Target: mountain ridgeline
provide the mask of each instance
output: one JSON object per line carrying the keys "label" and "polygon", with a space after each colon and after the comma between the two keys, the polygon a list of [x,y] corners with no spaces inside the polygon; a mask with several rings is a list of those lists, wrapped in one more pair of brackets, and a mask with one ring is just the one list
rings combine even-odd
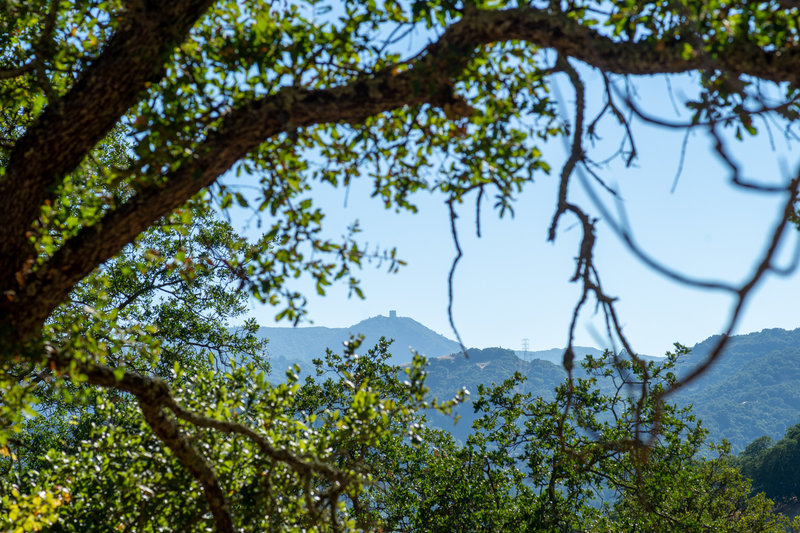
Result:
{"label": "mountain ridgeline", "polygon": [[[521,352],[500,348],[470,349],[465,359],[458,343],[435,332],[410,318],[392,315],[372,317],[348,328],[260,328],[258,335],[268,339],[273,369],[280,373],[292,364],[299,364],[305,373],[310,370],[312,359],[321,356],[327,347],[339,352],[351,335],[365,334],[365,340],[358,352],[363,353],[382,337],[395,340],[391,348],[393,364],[402,365],[411,361],[411,348],[429,357],[428,382],[432,396],[447,400],[464,386],[475,395],[479,384],[499,384],[518,371],[528,379],[520,386],[520,392],[529,392],[547,399],[553,397],[553,390],[566,376],[561,364],[563,349]],[[776,440],[800,420],[800,330],[767,329],[760,332],[732,337],[724,353],[709,371],[669,400],[681,404],[692,404],[694,413],[710,431],[710,436],[713,441],[729,440],[735,453],[742,450],[750,443],[764,435]],[[695,345],[689,355],[679,358],[675,370],[678,375],[685,375],[709,353],[718,338],[712,337]],[[470,405],[458,409],[462,419],[455,428],[452,421],[435,416],[433,421],[456,434],[467,433],[472,416]],[[577,347],[578,360],[588,355],[597,356],[602,352],[596,348]],[[611,383],[600,383],[601,388],[608,388]]]}
{"label": "mountain ridgeline", "polygon": [[[388,317],[380,315],[366,319],[352,326],[343,328],[313,327],[260,327],[257,334],[259,338],[269,340],[268,349],[273,365],[278,370],[283,370],[286,365],[296,363],[303,367],[310,363],[312,359],[321,357],[327,348],[339,352],[351,336],[364,335],[364,341],[357,351],[360,355],[376,344],[381,337],[393,340],[391,363],[400,365],[408,363],[412,360],[412,349],[430,358],[445,356],[461,352],[462,348],[458,343],[408,317],[399,317],[392,311]],[[554,348],[540,351],[524,351],[511,352],[523,360],[544,360],[560,365],[563,357],[563,349]],[[576,353],[579,358],[588,354],[596,356],[602,354],[602,350],[589,347],[576,347]]]}
{"label": "mountain ridgeline", "polygon": [[288,364],[298,363],[303,369],[315,358],[321,357],[327,348],[340,352],[351,336],[364,335],[364,342],[356,352],[361,354],[377,344],[380,338],[393,339],[391,363],[399,365],[410,362],[412,358],[411,348],[429,357],[435,357],[454,353],[460,350],[460,344],[433,331],[409,317],[397,317],[394,312],[390,312],[390,316],[378,316],[369,318],[347,328],[306,327],[294,328],[279,327],[259,328],[257,335],[269,340],[268,348],[273,366],[280,371]]}

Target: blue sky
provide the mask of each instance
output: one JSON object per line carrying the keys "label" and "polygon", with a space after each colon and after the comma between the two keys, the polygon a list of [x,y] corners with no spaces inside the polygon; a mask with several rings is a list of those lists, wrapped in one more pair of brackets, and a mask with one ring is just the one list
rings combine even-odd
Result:
{"label": "blue sky", "polygon": [[[454,319],[466,346],[521,348],[523,338],[529,338],[531,350],[565,346],[568,323],[581,287],[570,282],[580,233],[569,218],[563,219],[555,245],[545,240],[555,204],[560,164],[564,158],[564,145],[553,141],[542,150],[555,171],[549,176],[542,174],[517,198],[515,218],[498,219],[487,200],[482,211],[482,239],[475,238],[474,202],[461,207],[458,229],[464,255],[455,276]],[[637,123],[635,131],[639,159],[632,169],[616,163],[600,172],[618,191],[635,236],[650,255],[672,268],[699,277],[739,281],[752,271],[782,204],[784,197],[754,194],[730,186],[728,172],[713,153],[711,140],[700,131],[689,138],[683,172],[675,192],[671,193],[684,133],[654,128]],[[369,198],[369,183],[356,181],[351,187],[345,208],[345,190],[316,189],[314,201],[326,209],[328,233],[339,236],[354,219],[360,221],[362,242],[398,248],[399,256],[409,263],[398,274],[388,275],[385,268],[365,267],[360,276],[367,300],[347,297],[346,287],[335,287],[322,299],[308,284],[309,318],[317,326],[342,327],[393,309],[453,339],[447,316],[447,277],[455,251],[450,234],[448,212],[441,196],[425,194],[416,198],[421,211],[416,215],[385,210],[381,203]],[[676,341],[690,345],[718,332],[726,323],[732,300],[729,295],[683,287],[652,272],[631,255],[601,220],[595,257],[606,292],[619,298],[618,310],[633,347],[642,354],[661,355]],[[796,299],[800,292],[800,277],[770,277],[755,292],[737,331],[744,333],[772,327],[800,328]],[[798,166],[797,150],[774,128],[774,149],[761,123],[762,132],[757,138],[730,144],[748,177],[768,183],[784,183]],[[664,78],[635,79],[642,106],[654,115],[676,120]],[[607,347],[602,317],[589,306],[577,330],[577,344]],[[610,126],[599,132],[603,138],[593,153],[598,160],[618,146],[620,130]],[[582,68],[592,108],[600,106],[601,78]],[[263,326],[273,326],[274,309],[253,303],[252,313]],[[680,103],[692,88],[691,78],[672,79],[673,94]],[[570,198],[598,215],[575,179]],[[571,109],[572,92],[562,83],[567,109]],[[619,208],[605,195],[611,213]]]}

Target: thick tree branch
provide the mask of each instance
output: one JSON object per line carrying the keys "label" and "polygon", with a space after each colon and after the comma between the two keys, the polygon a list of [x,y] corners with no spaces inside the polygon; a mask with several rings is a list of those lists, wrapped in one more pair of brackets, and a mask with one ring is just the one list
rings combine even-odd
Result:
{"label": "thick tree branch", "polygon": [[473,15],[453,26],[447,33],[464,44],[472,43],[477,45],[514,40],[522,40],[543,48],[552,48],[563,56],[577,59],[606,72],[633,75],[647,75],[677,73],[715,68],[729,72],[777,82],[788,82],[793,85],[800,85],[800,72],[796,67],[800,54],[800,48],[796,47],[779,50],[766,50],[757,46],[745,36],[729,40],[719,55],[710,57],[699,50],[687,57],[683,45],[693,42],[692,38],[644,39],[637,41],[618,41],[602,35],[590,27],[581,24],[564,14],[548,12],[531,6],[503,11],[473,11]]}
{"label": "thick tree branch", "polygon": [[49,357],[48,365],[51,369],[65,373],[76,372],[86,375],[88,383],[127,392],[135,396],[146,421],[160,441],[172,451],[181,463],[202,486],[218,531],[228,533],[234,533],[234,529],[231,512],[212,464],[198,451],[181,431],[176,419],[168,411],[175,402],[166,383],[160,379],[126,371],[118,381],[112,369],[103,365],[83,363],[62,354],[53,346],[48,347]]}
{"label": "thick tree branch", "polygon": [[[126,111],[136,103],[147,82],[157,82],[163,75],[165,64],[175,47],[184,40],[189,30],[211,3],[211,0],[180,0],[166,3],[135,2],[125,14],[119,29],[106,45],[101,56],[90,65],[66,94],[49,105],[16,143],[9,156],[5,174],[0,180],[0,211],[4,217],[4,226],[0,231],[0,281],[11,281],[27,259],[27,232],[45,200],[63,176],[74,169],[86,155],[112,128]],[[22,68],[35,70],[39,58]]]}
{"label": "thick tree branch", "polygon": [[0,69],[0,80],[7,79],[12,79],[23,75],[34,70],[36,65],[34,60],[32,60],[21,66],[17,67],[13,67]]}
{"label": "thick tree branch", "polygon": [[[25,323],[16,322],[16,328],[24,332],[39,326],[79,280],[116,253],[154,222],[209,185],[260,143],[282,132],[319,123],[359,123],[376,114],[401,107],[428,103],[467,112],[463,103],[452,96],[450,86],[463,69],[474,50],[483,45],[517,39],[557,50],[561,55],[576,58],[605,71],[632,74],[671,73],[706,68],[710,58],[686,57],[682,40],[617,42],[565,16],[529,7],[501,11],[470,10],[469,16],[454,24],[403,71],[385,70],[331,89],[308,90],[286,87],[277,93],[235,109],[180,167],[160,180],[163,186],[148,186],[97,224],[83,229],[54,255],[47,265],[24,280],[25,288],[18,297],[18,306],[26,306]],[[86,152],[135,98],[139,91],[125,87],[126,105],[114,98],[114,114],[103,110],[101,127],[74,106],[100,90],[107,93],[110,81],[92,83],[87,75],[49,115],[47,111],[13,151],[8,176],[0,185],[0,209],[11,214],[11,239],[0,241],[0,265],[4,260],[3,253],[19,249],[19,237],[28,228],[19,226],[21,208],[29,215],[39,208],[34,203],[42,183],[75,165]],[[764,51],[745,41],[731,43],[725,56],[716,58],[719,68],[766,79],[796,83],[799,75],[795,67],[798,50]],[[130,61],[139,56],[125,49],[124,28],[93,67],[99,77],[117,76],[119,65],[105,58],[113,51]],[[177,26],[188,28],[188,13],[197,14],[205,4],[187,0],[178,3],[184,17],[183,26],[169,23],[167,29],[177,36]],[[96,133],[92,138],[60,123],[68,115]],[[139,70],[134,82],[160,74],[160,62],[158,68]],[[57,146],[64,146],[71,156],[41,157]],[[27,154],[33,153],[32,166],[26,168]],[[42,131],[45,126],[56,134],[51,138]],[[161,26],[151,23],[145,32]],[[64,140],[76,134],[80,141]],[[161,44],[161,53],[172,48]],[[108,63],[104,71],[97,66]],[[18,264],[26,258],[14,258]],[[12,184],[22,185],[19,191]]]}
{"label": "thick tree branch", "polygon": [[37,327],[66,296],[75,284],[103,262],[119,252],[138,235],[158,219],[181,205],[204,188],[210,185],[236,162],[264,141],[288,129],[322,123],[360,123],[370,116],[407,105],[418,105],[428,102],[440,106],[448,105],[453,112],[469,112],[468,108],[452,95],[449,82],[467,60],[462,49],[445,42],[430,46],[430,53],[413,68],[398,74],[386,69],[370,78],[357,80],[348,85],[326,90],[305,90],[287,87],[274,95],[253,102],[230,113],[217,131],[210,135],[178,169],[164,177],[164,185],[152,185],[142,189],[128,201],[108,214],[94,226],[85,227],[73,238],[67,241],[49,262],[26,280],[24,291],[17,293],[15,305],[27,309],[14,323],[17,330],[25,331]]}

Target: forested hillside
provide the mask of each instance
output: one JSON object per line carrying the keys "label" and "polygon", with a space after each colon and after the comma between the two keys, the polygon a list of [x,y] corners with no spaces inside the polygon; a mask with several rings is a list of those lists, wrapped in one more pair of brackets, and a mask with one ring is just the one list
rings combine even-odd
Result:
{"label": "forested hillside", "polygon": [[[500,348],[468,349],[469,358],[464,357],[456,342],[436,333],[410,318],[371,317],[349,328],[259,328],[258,336],[267,340],[274,375],[280,377],[291,364],[299,363],[306,375],[311,368],[311,359],[322,356],[327,346],[335,350],[352,335],[360,333],[367,336],[361,346],[374,346],[381,335],[388,339],[396,338],[389,348],[392,364],[407,364],[411,356],[408,346],[429,357],[429,385],[433,396],[447,399],[463,386],[475,392],[479,384],[501,383],[517,371],[527,378],[517,389],[545,398],[552,398],[553,390],[566,376],[561,363],[563,348],[528,352],[523,359],[521,352]],[[790,426],[800,421],[800,330],[767,329],[763,331],[732,337],[725,351],[715,364],[714,369],[676,394],[673,400],[683,405],[692,405],[694,412],[710,432],[713,441],[729,440],[735,453],[740,451],[752,441],[765,435],[778,440]],[[679,376],[687,373],[707,355],[717,338],[711,337],[691,347],[690,353],[677,359],[675,371]],[[473,416],[468,406],[461,406],[456,410],[462,421],[457,426],[435,414],[431,417],[459,437],[466,436]],[[581,359],[587,354],[597,356],[602,350],[577,347],[576,352]],[[612,385],[601,380],[597,385],[605,390]],[[643,356],[647,360],[660,360],[654,357]]]}
{"label": "forested hillside", "polygon": [[[558,365],[562,364],[563,360],[564,348],[552,348],[545,350],[536,350],[522,351],[518,350],[514,352],[519,358],[527,361],[538,360],[543,360],[551,362]],[[573,350],[577,359],[580,360],[589,355],[597,357],[603,354],[603,350],[591,347],[578,346],[574,346]]]}
{"label": "forested hillside", "polygon": [[[712,372],[707,373],[676,395],[675,399],[694,405],[694,411],[709,429],[714,440],[729,439],[735,451],[742,450],[747,444],[764,435],[778,440],[788,428],[800,422],[800,329],[789,331],[778,329],[767,330],[733,337]],[[680,376],[703,358],[715,339],[711,338],[694,346],[690,355],[678,362],[677,369]]]}
{"label": "forested hillside", "polygon": [[[678,393],[671,400],[683,405],[693,405],[693,411],[709,430],[711,440],[718,442],[726,438],[734,451],[739,451],[763,434],[777,440],[790,427],[800,420],[800,330],[790,331],[771,329],[732,338],[729,345],[712,372]],[[481,350],[469,350],[469,359],[458,353],[430,360],[429,382],[434,395],[447,399],[462,385],[475,392],[478,384],[500,383],[518,371],[528,379],[518,386],[518,390],[547,398],[552,397],[552,391],[567,375],[561,366],[544,360],[524,361],[509,350],[493,348]],[[675,371],[679,376],[685,374],[705,353],[714,341],[713,337],[694,346],[689,354],[678,358]],[[472,419],[466,406],[458,410],[465,422]],[[606,391],[612,385],[601,380],[597,385]],[[454,433],[461,436],[466,429],[455,427]]]}
{"label": "forested hillside", "polygon": [[778,504],[778,509],[792,516],[800,514],[800,424],[791,427],[787,430],[785,435],[776,442],[771,438],[764,436],[750,443],[738,457],[734,460],[734,464],[741,469],[743,475],[752,480],[753,492],[763,492]]}
{"label": "forested hillside", "polygon": [[[513,351],[500,348],[487,348],[485,349],[468,349],[468,359],[461,352],[429,360],[427,383],[432,396],[442,399],[449,399],[462,387],[469,391],[472,398],[476,396],[480,385],[489,386],[493,384],[499,385],[518,372],[527,379],[515,385],[514,392],[527,393],[549,400],[555,395],[555,388],[563,382],[565,375],[563,368],[548,361],[538,360],[525,361],[517,357]],[[472,402],[455,407],[453,416],[447,417],[439,413],[430,413],[430,418],[436,426],[447,430],[460,440],[465,440],[472,430],[471,426],[476,417]],[[458,417],[457,422],[452,421],[454,417]]]}

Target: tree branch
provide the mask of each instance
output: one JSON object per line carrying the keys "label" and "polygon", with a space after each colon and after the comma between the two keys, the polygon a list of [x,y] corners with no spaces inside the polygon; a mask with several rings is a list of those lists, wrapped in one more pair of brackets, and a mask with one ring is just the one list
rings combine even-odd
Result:
{"label": "tree branch", "polygon": [[31,71],[35,69],[35,60],[32,60],[21,66],[15,67],[7,68],[0,70],[0,80],[7,79],[12,79],[18,77]]}
{"label": "tree branch", "polygon": [[[164,4],[142,2],[127,11],[118,31],[106,45],[103,52],[82,74],[75,84],[63,97],[52,101],[18,141],[9,155],[5,174],[0,180],[0,210],[4,215],[4,226],[0,232],[0,281],[6,282],[3,287],[11,287],[16,274],[30,255],[26,234],[45,200],[64,176],[75,168],[86,155],[112,128],[126,111],[136,103],[147,82],[156,82],[163,76],[166,60],[177,44],[183,41],[189,30],[210,4],[212,0],[181,0]],[[22,68],[36,70],[40,57]]]}
{"label": "tree branch", "polygon": [[666,397],[686,386],[708,370],[718,359],[727,345],[731,335],[737,324],[746,303],[753,290],[760,282],[768,272],[777,270],[773,263],[787,230],[792,223],[791,220],[796,212],[796,206],[800,192],[800,170],[797,175],[786,188],[787,199],[782,212],[782,216],[772,233],[769,247],[747,281],[735,290],[736,302],[729,317],[727,328],[709,354],[702,362],[689,373],[677,381],[661,395],[661,399]]}
{"label": "tree branch", "polygon": [[[218,130],[212,133],[176,170],[154,181],[165,184],[147,186],[92,227],[86,227],[70,240],[38,272],[25,275],[16,307],[26,306],[25,323],[16,320],[15,327],[22,332],[38,327],[80,279],[118,252],[147,227],[209,185],[245,155],[267,139],[290,129],[321,123],[360,123],[370,116],[401,107],[427,104],[452,107],[465,114],[468,106],[453,96],[450,87],[478,46],[517,39],[557,50],[560,55],[573,57],[605,71],[629,74],[678,73],[707,67],[710,58],[684,55],[684,42],[678,39],[617,42],[562,14],[527,7],[501,11],[474,10],[454,24],[402,71],[387,69],[334,88],[311,90],[288,87],[231,111]],[[131,27],[124,27],[76,86],[59,102],[46,111],[12,151],[7,177],[0,184],[0,209],[11,222],[0,239],[0,265],[22,265],[27,258],[19,253],[26,241],[24,235],[45,194],[43,186],[74,166],[136,99],[145,80],[158,78],[163,70],[161,62],[147,70],[139,66],[118,80],[122,94],[107,102],[109,90],[118,88],[109,80],[145,53],[156,58],[172,48],[153,35],[157,31],[179,40],[206,4],[198,0],[183,0],[169,10],[181,15],[181,22],[165,22],[160,12],[155,22],[136,29],[135,39]],[[728,53],[716,57],[714,67],[767,79],[797,83],[800,75],[795,67],[800,51],[793,48],[776,53],[760,49],[743,40],[730,43]],[[14,287],[18,267],[0,271],[9,281],[4,287]],[[87,118],[85,107],[102,108],[99,118]],[[130,51],[133,45],[147,45],[146,52]],[[55,157],[40,157],[58,151]]]}
{"label": "tree branch", "polygon": [[[150,397],[143,394],[138,396],[140,408],[146,421],[160,441],[172,451],[184,466],[200,484],[203,489],[212,514],[215,520],[217,531],[221,533],[231,533],[235,531],[230,509],[212,465],[202,456],[186,437],[182,434],[174,417],[170,416],[163,408],[163,399],[157,396]],[[160,394],[165,387],[155,387],[154,393]]]}
{"label": "tree branch", "polygon": [[263,454],[278,462],[286,464],[298,474],[308,479],[315,473],[322,475],[341,489],[356,480],[357,476],[334,467],[313,456],[302,457],[289,450],[274,447],[269,440],[244,424],[211,418],[182,407],[172,395],[167,384],[162,380],[126,370],[118,380],[111,367],[95,363],[83,363],[62,354],[56,348],[51,346],[48,367],[61,372],[77,372],[86,376],[87,384],[128,392],[137,398],[145,420],[159,439],[174,453],[181,463],[202,486],[219,532],[234,532],[230,508],[225,498],[212,464],[193,446],[188,438],[181,433],[176,418],[201,428],[212,428],[222,433],[242,436],[255,443]]}
{"label": "tree branch", "polygon": [[141,232],[212,183],[236,162],[264,141],[290,128],[304,127],[319,123],[359,123],[378,113],[408,105],[419,105],[427,102],[441,106],[447,105],[455,112],[468,112],[463,103],[452,95],[449,81],[467,60],[462,51],[444,42],[429,46],[430,53],[412,69],[399,73],[386,69],[369,78],[356,80],[351,84],[330,89],[308,90],[285,88],[274,95],[252,102],[229,113],[218,130],[209,136],[191,155],[186,157],[179,168],[158,181],[165,184],[144,187],[125,203],[109,213],[97,224],[84,228],[61,247],[45,265],[26,279],[25,290],[17,294],[17,307],[26,305],[26,312],[14,321],[16,329],[24,331],[37,327],[66,296],[74,285],[100,264],[118,253]]}

